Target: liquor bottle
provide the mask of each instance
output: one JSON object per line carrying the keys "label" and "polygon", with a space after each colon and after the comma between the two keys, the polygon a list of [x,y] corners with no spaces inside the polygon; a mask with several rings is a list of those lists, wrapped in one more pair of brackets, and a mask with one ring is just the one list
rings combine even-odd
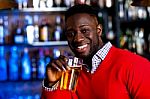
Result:
{"label": "liquor bottle", "polygon": [[50,63],[51,59],[50,53],[48,48],[47,50],[46,48],[45,53],[45,64],[48,65],[46,64]]}
{"label": "liquor bottle", "polygon": [[125,0],[125,9],[127,16],[128,21],[129,20],[133,20],[134,15],[135,11],[135,9],[134,11],[135,7],[131,6],[132,0]]}
{"label": "liquor bottle", "polygon": [[33,52],[32,51],[31,60],[31,64],[32,68],[31,66],[32,72],[32,80],[36,80],[37,79],[37,75],[38,67],[37,68],[38,64],[38,58],[37,60],[38,56],[37,57],[38,50],[37,50]]}
{"label": "liquor bottle", "polygon": [[98,0],[98,4],[101,9],[104,8],[104,0]]}
{"label": "liquor bottle", "polygon": [[20,9],[20,11],[23,7],[23,0],[16,0],[18,4],[18,9]]}
{"label": "liquor bottle", "polygon": [[21,62],[21,76],[22,80],[30,80],[31,78],[31,63],[28,51],[28,48],[24,48],[23,54]]}
{"label": "liquor bottle", "polygon": [[36,8],[34,9],[39,8],[40,4],[39,6],[40,2],[40,0],[33,0],[33,7]]}
{"label": "liquor bottle", "polygon": [[22,2],[23,8],[27,8],[28,6],[28,0],[22,0]]}
{"label": "liquor bottle", "polygon": [[126,30],[126,39],[127,47],[126,48],[131,51],[135,53],[136,53],[136,49],[135,38],[136,33],[135,32],[135,36],[132,30],[128,28]]}
{"label": "liquor bottle", "polygon": [[0,44],[3,44],[4,42],[4,28],[3,23],[3,19],[4,18],[0,17]]}
{"label": "liquor bottle", "polygon": [[56,41],[60,41],[62,38],[62,29],[61,25],[62,19],[61,21],[61,16],[57,15],[59,16],[56,16],[55,22],[56,26],[54,27],[56,27],[54,33],[54,40]]}
{"label": "liquor bottle", "polygon": [[46,2],[46,6],[49,8],[53,7],[53,0],[47,0]]}
{"label": "liquor bottle", "polygon": [[0,46],[0,64],[1,62],[0,69],[0,74],[1,72],[0,77],[0,81],[4,81],[7,80],[7,76],[8,78],[7,73],[7,64],[5,56],[4,47],[5,46]]}
{"label": "liquor bottle", "polygon": [[107,39],[112,41],[113,39],[114,41],[115,35],[115,34],[113,30],[112,23],[112,17],[110,15],[108,18],[108,33],[106,35]]}
{"label": "liquor bottle", "polygon": [[113,4],[112,0],[106,0],[106,7],[108,8],[112,7],[112,2]]}
{"label": "liquor bottle", "polygon": [[34,42],[39,42],[39,27],[38,23],[39,17],[38,15],[34,15],[33,17],[34,23]]}
{"label": "liquor bottle", "polygon": [[43,21],[42,19],[42,24],[40,26],[39,37],[39,41],[44,42],[48,41],[49,39],[49,33],[50,35],[49,30],[50,26],[45,19]]}
{"label": "liquor bottle", "polygon": [[52,6],[57,7],[63,7],[64,6],[62,0],[54,0],[54,5]]}
{"label": "liquor bottle", "polygon": [[56,30],[54,32],[54,40],[56,41],[60,41],[61,39],[61,31],[62,33],[61,28],[60,26],[56,26]]}
{"label": "liquor bottle", "polygon": [[34,52],[32,57],[31,60],[31,67],[32,65],[31,70],[32,68],[32,74],[31,72],[32,76],[32,80],[36,80],[37,78],[37,59],[36,52]]}
{"label": "liquor bottle", "polygon": [[138,11],[138,15],[137,15],[139,19],[147,19],[147,13],[145,8],[141,7],[139,7],[137,11]]}
{"label": "liquor bottle", "polygon": [[7,15],[3,16],[4,21],[3,26],[4,24],[4,36],[3,34],[4,38],[4,43],[7,44],[9,43],[7,42],[12,42],[10,41],[12,40],[8,39],[10,35],[9,28],[8,29],[9,25],[9,24],[8,20],[9,22],[8,18],[9,19]]}
{"label": "liquor bottle", "polygon": [[58,48],[54,48],[53,51],[53,58],[55,59],[59,57],[60,55],[61,54],[59,49]]}
{"label": "liquor bottle", "polygon": [[39,3],[41,9],[47,8],[46,7],[46,0],[40,0]]}
{"label": "liquor bottle", "polygon": [[31,21],[33,21],[31,16],[27,15],[25,16],[25,20],[24,24],[25,22],[24,29],[24,42],[30,44],[32,44],[34,41],[34,29],[33,22]]}
{"label": "liquor bottle", "polygon": [[136,37],[136,46],[137,48],[136,49],[138,54],[143,55],[144,53],[145,44],[144,35],[144,30],[145,29],[142,28],[138,29],[138,31]]}
{"label": "liquor bottle", "polygon": [[14,32],[14,42],[15,44],[19,44],[24,43],[24,31],[22,27],[22,22],[19,20],[17,20],[17,23],[16,27],[13,32]]}
{"label": "liquor bottle", "polygon": [[41,48],[39,51],[39,58],[37,63],[37,67],[38,71],[37,69],[38,76],[37,74],[38,79],[43,79],[45,76],[46,64],[45,63],[43,50]]}
{"label": "liquor bottle", "polygon": [[124,19],[125,18],[125,14],[124,7],[123,0],[120,0],[118,1],[119,5],[118,3],[119,7],[118,15],[120,19]]}
{"label": "liquor bottle", "polygon": [[9,77],[8,76],[9,80],[16,81],[14,80],[18,80],[19,76],[19,60],[18,56],[17,47],[16,46],[12,46],[10,50],[10,55],[8,63],[9,67],[8,66],[9,71],[8,69]]}
{"label": "liquor bottle", "polygon": [[64,2],[66,6],[66,7],[70,7],[71,5],[71,0],[64,0]]}

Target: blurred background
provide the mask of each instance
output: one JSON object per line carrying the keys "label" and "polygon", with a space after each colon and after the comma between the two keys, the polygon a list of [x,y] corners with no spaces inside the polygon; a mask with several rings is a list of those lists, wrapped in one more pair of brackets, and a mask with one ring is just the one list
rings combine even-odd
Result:
{"label": "blurred background", "polygon": [[73,55],[68,46],[66,40],[64,33],[64,14],[67,9],[71,6],[78,4],[87,4],[92,5],[99,9],[99,19],[103,25],[103,39],[106,43],[109,40],[114,45],[123,49],[129,50],[150,60],[150,0],[134,0],[136,1],[128,0],[0,0],[0,89],[0,99],[40,99],[41,91],[41,84],[44,77],[46,64],[48,64],[52,59],[57,58],[60,54],[69,55]]}

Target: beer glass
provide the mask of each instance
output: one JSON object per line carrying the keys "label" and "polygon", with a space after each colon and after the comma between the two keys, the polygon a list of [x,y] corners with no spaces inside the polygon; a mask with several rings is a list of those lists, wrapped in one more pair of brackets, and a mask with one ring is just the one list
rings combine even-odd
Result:
{"label": "beer glass", "polygon": [[64,71],[62,74],[60,85],[60,90],[69,90],[74,92],[75,90],[76,92],[76,87],[78,82],[78,78],[81,70],[82,69],[82,65],[83,61],[81,58],[73,57],[74,56],[69,56],[68,59],[67,64],[70,68],[70,70]]}

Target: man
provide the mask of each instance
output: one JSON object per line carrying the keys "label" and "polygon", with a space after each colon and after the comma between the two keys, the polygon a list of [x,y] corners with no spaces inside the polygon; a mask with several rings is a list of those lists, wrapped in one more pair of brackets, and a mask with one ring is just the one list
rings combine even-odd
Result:
{"label": "man", "polygon": [[66,27],[66,35],[68,42],[69,46],[74,53],[76,57],[82,58],[85,65],[80,73],[80,77],[79,78],[77,87],[76,92],[72,92],[67,90],[60,90],[59,88],[62,71],[69,69],[66,65],[67,58],[61,55],[58,59],[54,60],[47,66],[47,70],[46,77],[43,82],[42,99],[150,99],[150,62],[142,57],[132,53],[126,50],[119,49],[115,47],[109,42],[104,44],[101,38],[102,34],[102,26],[100,22],[99,24],[97,13],[95,9],[90,6],[86,5],[76,5],[67,10],[65,17]]}

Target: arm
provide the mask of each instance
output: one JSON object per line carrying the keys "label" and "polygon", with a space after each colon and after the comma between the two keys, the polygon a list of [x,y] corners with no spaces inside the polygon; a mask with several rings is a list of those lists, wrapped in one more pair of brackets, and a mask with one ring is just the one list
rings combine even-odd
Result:
{"label": "arm", "polygon": [[60,98],[67,99],[78,99],[75,92],[73,92],[66,90],[61,90],[59,89],[60,83],[59,83],[62,73],[62,71],[66,71],[68,69],[66,63],[66,57],[64,56],[60,56],[59,58],[54,60],[50,63],[47,65],[46,70],[46,77],[43,82],[42,85],[42,90],[41,99],[62,99]]}
{"label": "arm", "polygon": [[131,71],[128,74],[128,81],[127,88],[131,96],[131,98],[136,99],[150,99],[150,62],[148,61],[142,60],[144,59],[138,60],[135,59],[135,62],[132,63],[132,66],[129,71]]}

